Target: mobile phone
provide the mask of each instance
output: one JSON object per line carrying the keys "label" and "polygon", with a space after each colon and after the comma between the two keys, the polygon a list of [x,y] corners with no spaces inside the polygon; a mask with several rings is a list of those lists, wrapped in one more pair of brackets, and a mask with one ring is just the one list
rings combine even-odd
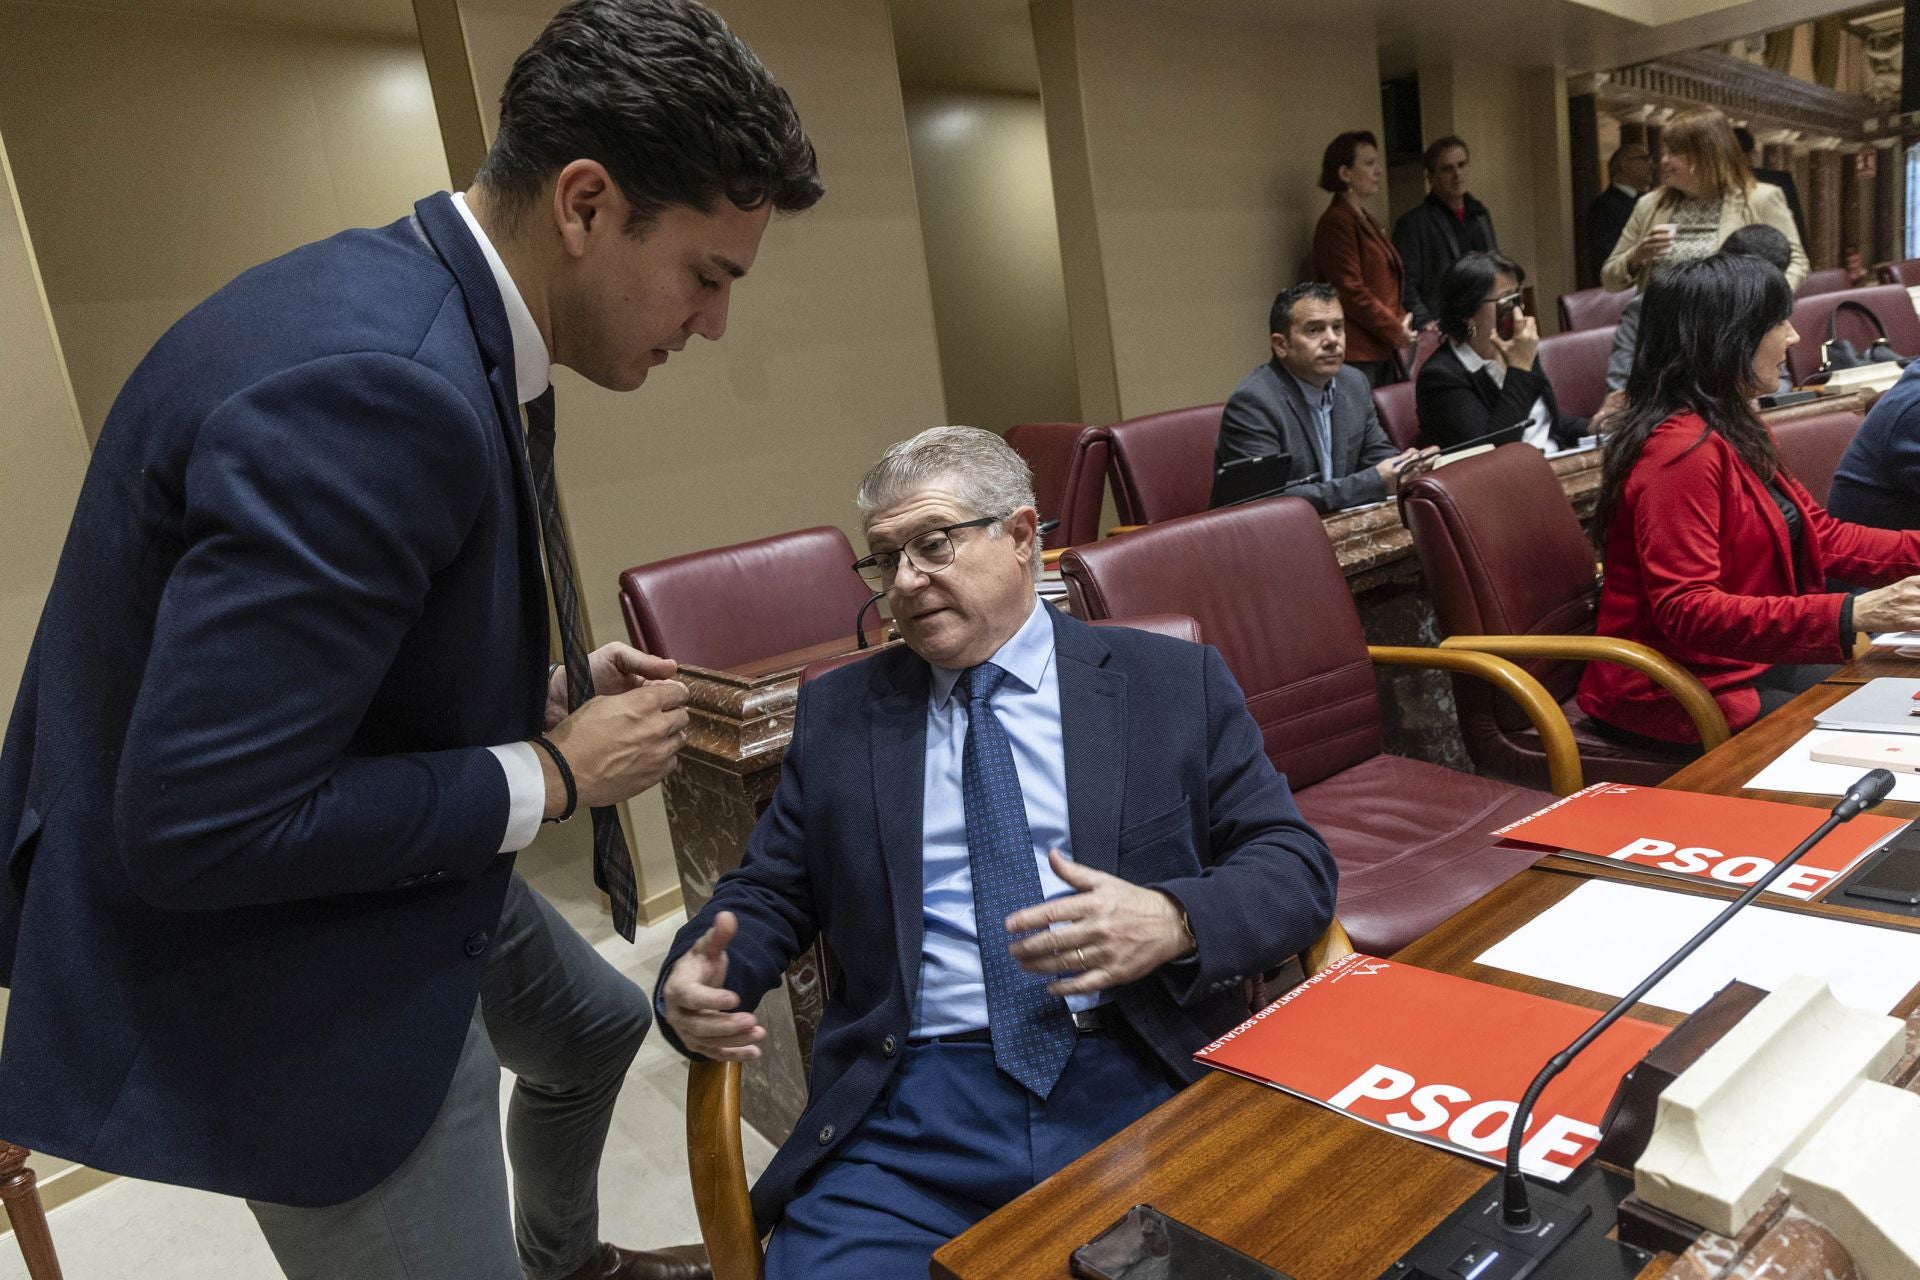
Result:
{"label": "mobile phone", "polygon": [[1518,291],[1503,296],[1495,302],[1495,330],[1502,341],[1509,341],[1513,338],[1516,326],[1515,321],[1515,313],[1523,297]]}
{"label": "mobile phone", "polygon": [[1293,1280],[1249,1256],[1166,1215],[1149,1204],[1134,1205],[1126,1215],[1070,1255],[1070,1274],[1083,1280]]}
{"label": "mobile phone", "polygon": [[1879,859],[1845,882],[1841,888],[1845,894],[1911,907],[1920,905],[1920,832],[1910,825],[1892,840]]}

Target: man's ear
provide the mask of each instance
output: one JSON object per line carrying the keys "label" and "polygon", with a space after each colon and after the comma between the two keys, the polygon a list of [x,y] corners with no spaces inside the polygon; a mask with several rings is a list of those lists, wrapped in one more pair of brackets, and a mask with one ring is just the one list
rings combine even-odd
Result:
{"label": "man's ear", "polygon": [[1029,557],[1039,555],[1037,535],[1038,517],[1036,509],[1030,505],[1017,510],[1003,521],[1003,527],[1014,542],[1016,549],[1023,551]]}
{"label": "man's ear", "polygon": [[1284,360],[1288,347],[1287,335],[1280,333],[1271,333],[1270,338],[1270,347],[1275,358]]}
{"label": "man's ear", "polygon": [[564,251],[572,258],[583,257],[591,236],[622,228],[628,204],[603,165],[594,160],[578,159],[568,163],[555,176],[552,189],[551,212]]}

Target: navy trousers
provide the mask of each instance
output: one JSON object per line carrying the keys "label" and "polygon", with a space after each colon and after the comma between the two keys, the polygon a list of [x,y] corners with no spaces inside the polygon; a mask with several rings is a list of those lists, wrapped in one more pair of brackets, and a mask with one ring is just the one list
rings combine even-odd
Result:
{"label": "navy trousers", "polygon": [[771,1236],[767,1252],[765,1280],[885,1280],[926,1277],[934,1250],[1172,1096],[1175,1088],[1164,1068],[1123,1032],[1081,1035],[1057,1084],[1044,1104],[995,1067],[991,1043],[911,1043],[880,1100],[843,1147],[808,1180]]}

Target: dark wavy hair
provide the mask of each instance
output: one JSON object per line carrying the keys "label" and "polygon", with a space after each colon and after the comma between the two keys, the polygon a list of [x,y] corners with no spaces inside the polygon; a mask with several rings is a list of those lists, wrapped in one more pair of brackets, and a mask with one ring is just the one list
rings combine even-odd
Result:
{"label": "dark wavy hair", "polygon": [[498,133],[476,180],[497,196],[509,219],[532,207],[548,177],[578,158],[602,163],[631,206],[628,230],[643,230],[669,205],[711,212],[722,197],[744,211],[770,204],[783,213],[805,210],[823,196],[814,149],[788,96],[753,53],[713,11],[694,0],[579,0],[560,11],[514,64],[502,93]]}
{"label": "dark wavy hair", "polygon": [[1353,166],[1359,145],[1369,145],[1378,149],[1377,139],[1371,131],[1358,130],[1340,133],[1328,145],[1324,152],[1318,186],[1323,190],[1337,195],[1348,190],[1348,184],[1339,177],[1339,168]]}
{"label": "dark wavy hair", "polygon": [[1443,335],[1463,343],[1469,340],[1468,323],[1483,301],[1498,275],[1503,273],[1511,275],[1519,285],[1525,281],[1525,270],[1498,251],[1476,251],[1465,255],[1452,264],[1442,276],[1437,297],[1437,321]]}
{"label": "dark wavy hair", "polygon": [[1655,271],[1645,291],[1631,369],[1617,426],[1608,438],[1594,524],[1595,541],[1602,546],[1627,479],[1653,430],[1677,413],[1693,411],[1706,421],[1696,448],[1713,432],[1722,436],[1763,481],[1770,481],[1780,466],[1773,438],[1752,407],[1751,398],[1764,389],[1755,387],[1751,363],[1765,334],[1791,316],[1794,295],[1782,272],[1759,257],[1720,252],[1703,259],[1667,265]]}
{"label": "dark wavy hair", "polygon": [[1278,294],[1270,310],[1269,334],[1290,334],[1293,312],[1298,302],[1309,299],[1324,303],[1332,303],[1340,301],[1337,291],[1332,285],[1314,281],[1304,281],[1289,287]]}

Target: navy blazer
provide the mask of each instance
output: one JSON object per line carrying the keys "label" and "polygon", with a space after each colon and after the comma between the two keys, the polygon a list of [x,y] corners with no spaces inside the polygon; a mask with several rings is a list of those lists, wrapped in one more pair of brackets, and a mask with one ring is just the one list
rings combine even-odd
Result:
{"label": "navy blazer", "polygon": [[11,842],[0,894],[0,969],[12,991],[0,1064],[0,1136],[101,1169],[292,1205],[335,1204],[374,1186],[414,1148],[440,1106],[463,1042],[513,862],[497,854],[510,803],[503,769],[484,747],[530,737],[542,724],[547,626],[532,499],[518,426],[509,328],[495,282],[450,197],[438,194],[386,229],[349,231],[247,271],[174,325],[127,380],[96,445],[0,754],[0,834]]}
{"label": "navy blazer", "polygon": [[[1124,628],[1097,629],[1054,612],[1070,829],[1078,862],[1175,895],[1188,910],[1198,954],[1111,993],[1118,1011],[1179,1080],[1192,1081],[1202,1073],[1190,1056],[1249,1015],[1241,982],[1306,949],[1332,919],[1337,872],[1330,853],[1296,809],[1288,787],[1264,754],[1260,733],[1219,653],[1209,647]],[[930,667],[902,645],[803,686],[780,782],[738,868],[718,881],[711,899],[678,934],[661,967],[661,980],[723,909],[739,917],[725,984],[752,1010],[816,936],[824,937],[838,966],[814,1044],[808,1106],[752,1193],[757,1219],[768,1230],[808,1173],[852,1132],[880,1095],[910,1030],[920,968],[923,923],[922,802]],[[663,1015],[659,1026],[684,1053]]]}
{"label": "navy blazer", "polygon": [[1897,530],[1920,529],[1920,360],[1909,365],[1898,381],[1870,408],[1834,472],[1826,502],[1827,513],[1845,522]]}
{"label": "navy blazer", "polygon": [[1549,415],[1549,439],[1556,448],[1573,447],[1589,431],[1590,420],[1561,411],[1550,383],[1537,362],[1532,369],[1507,368],[1503,381],[1497,385],[1485,366],[1469,374],[1450,343],[1445,340],[1421,368],[1416,380],[1416,409],[1422,444],[1446,448],[1473,442],[1497,444],[1519,442],[1535,401],[1543,398]]}

